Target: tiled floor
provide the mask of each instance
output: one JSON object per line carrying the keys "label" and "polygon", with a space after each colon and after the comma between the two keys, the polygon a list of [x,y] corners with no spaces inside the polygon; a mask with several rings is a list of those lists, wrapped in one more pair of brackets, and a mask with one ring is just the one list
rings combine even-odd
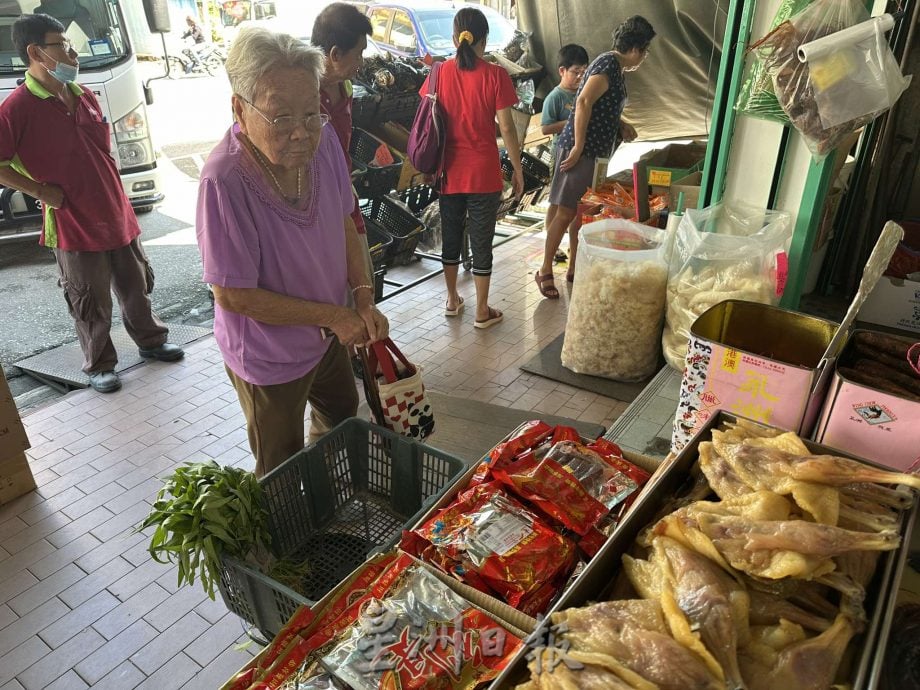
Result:
{"label": "tiled floor", "polygon": [[[0,690],[51,688],[156,688],[219,688],[258,648],[237,649],[244,637],[240,620],[196,587],[176,588],[176,569],[152,561],[146,550],[147,537],[131,530],[147,513],[163,476],[183,461],[213,458],[223,464],[252,468],[242,415],[212,337],[189,346],[185,360],[175,364],[148,363],[124,374],[124,389],[108,396],[80,390],[23,418],[33,446],[28,455],[39,489],[0,508]],[[492,303],[505,312],[505,322],[484,332],[473,329],[473,308],[456,320],[443,317],[444,290],[440,277],[384,302],[394,338],[412,359],[423,364],[427,386],[447,394],[610,425],[625,410],[627,404],[520,372],[518,368],[564,329],[567,298],[549,302],[538,295],[532,275],[542,250],[542,235],[525,235],[497,248]],[[464,273],[460,291],[473,303],[472,278]]]}

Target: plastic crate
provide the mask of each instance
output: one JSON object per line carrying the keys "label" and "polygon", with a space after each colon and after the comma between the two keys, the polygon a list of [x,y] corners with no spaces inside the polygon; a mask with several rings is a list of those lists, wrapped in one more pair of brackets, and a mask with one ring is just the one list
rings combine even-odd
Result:
{"label": "plastic crate", "polygon": [[496,217],[499,219],[516,210],[520,202],[513,196],[509,197],[509,198],[501,200],[497,210]]}
{"label": "plastic crate", "polygon": [[414,253],[418,243],[420,233],[424,230],[424,226],[408,207],[401,202],[391,197],[387,196],[360,201],[360,208],[363,216],[382,228],[393,237],[393,242],[387,249],[385,261],[388,265],[403,265],[409,263],[414,257]]}
{"label": "plastic crate", "polygon": [[424,184],[420,185],[415,185],[405,190],[399,192],[397,196],[414,214],[419,215],[429,205],[438,199],[439,195],[437,191],[429,185]]}
{"label": "plastic crate", "polygon": [[[548,179],[545,181],[531,172],[536,167],[533,162],[539,163],[544,169],[549,170],[547,166],[534,157],[526,153],[522,155],[522,165],[524,189],[520,202],[523,206],[534,203],[542,193]],[[501,166],[503,177],[506,181],[510,181],[513,173],[513,167],[509,156],[506,153],[501,156]],[[532,161],[528,164],[523,162],[529,158]]]}
{"label": "plastic crate", "polygon": [[344,421],[316,443],[298,453],[260,480],[268,513],[273,552],[277,557],[308,558],[315,565],[303,579],[302,595],[238,560],[223,557],[219,587],[227,608],[255,626],[264,634],[273,637],[300,605],[314,603],[362,564],[371,552],[392,548],[399,541],[403,529],[411,527],[462,475],[467,465],[461,460],[360,419],[354,418]]}
{"label": "plastic crate", "polygon": [[374,126],[378,120],[377,116],[380,100],[378,95],[368,93],[360,97],[355,97],[352,102],[352,122],[354,126],[365,128]]}
{"label": "plastic crate", "polygon": [[365,225],[366,235],[370,256],[375,270],[385,265],[385,260],[387,251],[394,241],[392,236],[384,230],[375,222],[365,218]]}
{"label": "plastic crate", "polygon": [[[351,158],[361,164],[364,169],[352,175],[352,181],[360,198],[370,199],[385,195],[395,188],[399,181],[402,168],[402,158],[399,153],[371,134],[360,128],[355,127],[352,132],[352,136],[349,148]],[[387,148],[395,163],[386,165],[372,164],[381,145]]]}
{"label": "plastic crate", "polygon": [[378,107],[377,120],[381,122],[392,121],[410,127],[414,119],[421,101],[420,95],[416,92],[412,91],[400,93],[394,93],[383,91],[380,95],[381,100]]}
{"label": "plastic crate", "polygon": [[383,299],[384,293],[384,281],[386,270],[385,268],[375,269],[373,277],[374,293],[374,302],[378,303]]}

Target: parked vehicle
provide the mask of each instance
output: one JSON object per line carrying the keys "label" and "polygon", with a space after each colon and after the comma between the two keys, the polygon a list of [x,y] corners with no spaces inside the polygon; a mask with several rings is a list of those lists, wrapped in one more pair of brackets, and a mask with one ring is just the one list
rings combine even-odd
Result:
{"label": "parked vehicle", "polygon": [[167,75],[172,79],[177,79],[187,75],[196,74],[202,74],[215,75],[220,71],[226,58],[221,59],[221,54],[213,44],[200,44],[184,48],[179,55],[167,55]]}
{"label": "parked vehicle", "polygon": [[407,57],[422,57],[426,55],[445,57],[453,55],[456,50],[453,44],[453,20],[456,13],[464,7],[471,6],[481,10],[488,20],[490,29],[486,50],[492,51],[504,48],[514,36],[515,26],[511,21],[487,6],[440,0],[399,0],[392,2],[384,1],[369,3],[366,11],[373,28],[372,38],[380,48],[396,55]]}
{"label": "parked vehicle", "polygon": [[[150,134],[141,80],[134,51],[129,39],[122,9],[123,0],[80,0],[80,3],[45,3],[41,11],[51,13],[65,25],[65,34],[79,54],[80,68],[79,82],[93,90],[111,127],[112,151],[119,169],[126,194],[137,212],[149,210],[163,198],[154,150]],[[39,11],[40,0],[21,0],[16,3],[0,3],[0,100],[9,95],[24,78],[26,68],[12,44],[10,27],[22,14]],[[20,234],[37,234],[41,221],[41,209],[34,199],[8,188],[0,188],[0,238]],[[58,6],[65,7],[59,12],[54,12]]]}

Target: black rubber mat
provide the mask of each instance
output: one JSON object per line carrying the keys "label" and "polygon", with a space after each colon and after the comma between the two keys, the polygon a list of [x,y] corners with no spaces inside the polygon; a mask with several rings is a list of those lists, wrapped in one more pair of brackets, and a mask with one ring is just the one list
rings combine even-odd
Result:
{"label": "black rubber mat", "polygon": [[[58,388],[85,388],[89,386],[88,376],[82,371],[83,357],[78,341],[68,343],[14,363],[14,365],[35,378]],[[111,337],[117,351],[118,361],[115,370],[121,372],[145,361],[139,356],[137,346],[127,333],[122,324],[112,328]],[[179,345],[185,345],[208,335],[213,331],[208,328],[179,324],[167,324],[169,328],[169,342]]]}

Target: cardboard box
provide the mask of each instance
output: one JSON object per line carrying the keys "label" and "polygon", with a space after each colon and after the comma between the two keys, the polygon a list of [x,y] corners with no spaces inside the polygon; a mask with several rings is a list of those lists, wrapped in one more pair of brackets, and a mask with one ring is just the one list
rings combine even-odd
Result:
{"label": "cardboard box", "polygon": [[860,309],[858,318],[864,322],[886,326],[913,333],[920,333],[920,281],[882,276]]}
{"label": "cardboard box", "polygon": [[0,460],[0,506],[36,488],[35,482],[25,453],[20,452]]}
{"label": "cardboard box", "polygon": [[0,458],[10,457],[29,448],[30,444],[8,385],[4,376],[0,375]]}
{"label": "cardboard box", "polygon": [[689,175],[674,181],[669,190],[669,210],[673,211],[677,211],[678,200],[680,193],[684,193],[682,212],[688,208],[695,209],[697,206],[701,188],[702,172],[697,170]]}
{"label": "cardboard box", "polygon": [[817,368],[838,327],[836,323],[773,306],[738,300],[726,300],[712,307],[698,317],[691,328],[687,357],[673,430],[671,451],[680,452],[715,413],[723,410],[808,436],[821,405],[813,401],[811,393],[817,382]]}
{"label": "cardboard box", "polygon": [[649,193],[668,194],[672,184],[695,172],[702,171],[705,159],[707,143],[694,141],[688,144],[671,144],[661,149],[656,149],[645,154],[633,164],[633,180],[635,192],[637,218],[641,221],[648,219],[650,214],[648,202]]}
{"label": "cardboard box", "polygon": [[[839,371],[840,367],[852,366],[858,357],[851,344],[858,329],[850,337],[836,364],[833,377],[814,436],[816,442],[860,456],[901,472],[912,472],[920,468],[920,403],[861,384],[850,380]],[[903,343],[908,347],[915,342],[915,338],[906,338]]]}

